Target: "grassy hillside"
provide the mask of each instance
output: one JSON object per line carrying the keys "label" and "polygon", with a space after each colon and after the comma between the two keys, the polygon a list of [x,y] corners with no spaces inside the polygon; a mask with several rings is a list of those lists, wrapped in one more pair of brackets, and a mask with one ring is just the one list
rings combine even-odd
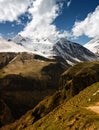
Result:
{"label": "grassy hillside", "polygon": [[[53,111],[43,118],[37,122],[33,125],[31,125],[25,129],[28,130],[30,129],[37,130],[35,129],[40,130],[77,130],[75,129],[81,130],[96,129],[98,130],[99,128],[99,116],[98,114],[91,111],[85,108],[92,105],[94,106],[98,101],[99,103],[99,82],[89,86],[89,87],[82,91],[76,96],[58,107]],[[95,95],[96,91],[98,93]]]}
{"label": "grassy hillside", "polygon": [[92,62],[80,63],[70,68],[63,73],[60,79],[60,90],[55,93],[51,96],[48,96],[43,100],[33,109],[26,114],[19,120],[10,126],[7,127],[8,130],[11,128],[13,129],[20,130],[24,129],[31,130],[57,130],[77,130],[75,129],[81,130],[85,129],[85,130],[99,128],[98,122],[99,120],[99,116],[93,112],[86,108],[91,105],[93,105],[93,106],[99,102],[99,76],[99,63],[98,61],[96,62]]}
{"label": "grassy hillside", "polygon": [[69,98],[77,94],[82,90],[88,86],[94,83],[99,81],[99,61],[95,61],[97,62],[90,62],[80,63],[71,67],[63,73],[60,79],[60,83],[61,89],[62,87],[64,91],[63,91],[67,97],[68,98]]}

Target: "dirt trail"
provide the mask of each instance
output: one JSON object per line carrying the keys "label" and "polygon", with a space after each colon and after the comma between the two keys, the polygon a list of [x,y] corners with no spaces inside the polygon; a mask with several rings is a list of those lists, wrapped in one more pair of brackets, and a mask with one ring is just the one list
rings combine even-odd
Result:
{"label": "dirt trail", "polygon": [[95,112],[95,113],[99,114],[99,103],[98,101],[95,105],[87,107],[87,109],[88,109]]}

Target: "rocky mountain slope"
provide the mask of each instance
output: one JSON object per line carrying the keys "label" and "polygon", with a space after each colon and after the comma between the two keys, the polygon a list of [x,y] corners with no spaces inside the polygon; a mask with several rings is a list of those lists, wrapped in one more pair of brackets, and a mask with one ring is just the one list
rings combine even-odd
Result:
{"label": "rocky mountain slope", "polygon": [[89,106],[93,106],[97,103],[99,102],[99,82],[98,84],[99,78],[99,63],[98,61],[96,62],[80,63],[72,67],[67,70],[61,75],[60,82],[60,90],[55,93],[51,96],[46,97],[46,98],[39,103],[36,107],[25,114],[22,118],[11,125],[9,125],[1,129],[1,130],[5,129],[10,130],[10,129],[21,130],[37,130],[42,130],[46,129],[51,130],[53,129],[62,130],[66,129],[67,130],[81,129],[85,130],[92,129],[98,129],[99,127],[98,120],[99,122],[99,115],[89,110]]}
{"label": "rocky mountain slope", "polygon": [[53,51],[54,51],[56,55],[61,56],[70,64],[71,63],[72,64],[73,63],[77,63],[83,61],[92,61],[97,59],[97,57],[92,53],[88,50],[79,44],[75,43],[69,41],[64,39],[60,39],[53,47]]}
{"label": "rocky mountain slope", "polygon": [[98,55],[99,55],[99,38],[94,38],[96,39],[93,39],[84,45],[84,47],[85,47],[94,53]]}

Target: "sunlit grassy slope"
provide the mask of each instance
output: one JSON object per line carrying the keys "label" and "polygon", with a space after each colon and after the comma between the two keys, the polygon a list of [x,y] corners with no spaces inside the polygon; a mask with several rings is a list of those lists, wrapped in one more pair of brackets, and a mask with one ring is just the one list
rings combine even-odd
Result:
{"label": "sunlit grassy slope", "polygon": [[[90,106],[91,105],[95,105],[95,103],[99,102],[99,93],[97,93],[99,90],[99,82],[96,83],[88,87],[73,98],[68,101],[69,102],[63,102],[65,103],[61,105],[55,109],[50,113],[46,116],[37,122],[33,125],[27,127],[26,130],[32,129],[35,130],[77,130],[75,129],[82,130],[94,130],[94,129],[98,130],[99,128],[99,116],[98,114],[86,109],[86,107]],[[96,94],[95,96],[95,92]]]}
{"label": "sunlit grassy slope", "polygon": [[29,112],[18,121],[13,124],[10,127],[10,125],[3,128],[0,130],[6,130],[4,129],[11,130],[9,129],[18,130],[77,130],[94,130],[94,129],[98,130],[99,128],[99,114],[96,113],[86,108],[93,105],[94,106],[98,101],[99,103],[99,92],[98,94],[99,88],[99,82],[98,82],[94,84],[90,86],[89,86],[74,97],[66,102],[66,101],[56,108],[51,112],[47,115],[39,120],[33,124],[33,118],[31,114],[31,111]]}

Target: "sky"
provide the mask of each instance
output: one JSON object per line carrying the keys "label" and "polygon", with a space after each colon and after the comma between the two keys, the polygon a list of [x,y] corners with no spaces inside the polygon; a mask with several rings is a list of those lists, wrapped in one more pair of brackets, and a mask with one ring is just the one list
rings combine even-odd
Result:
{"label": "sky", "polygon": [[0,36],[7,38],[14,37],[18,34],[19,34],[25,37],[29,37],[35,39],[49,38],[54,40],[58,38],[66,38],[72,41],[82,44],[82,45],[86,43],[90,40],[99,36],[99,0],[85,0],[87,1],[81,0],[20,0],[0,0]]}

